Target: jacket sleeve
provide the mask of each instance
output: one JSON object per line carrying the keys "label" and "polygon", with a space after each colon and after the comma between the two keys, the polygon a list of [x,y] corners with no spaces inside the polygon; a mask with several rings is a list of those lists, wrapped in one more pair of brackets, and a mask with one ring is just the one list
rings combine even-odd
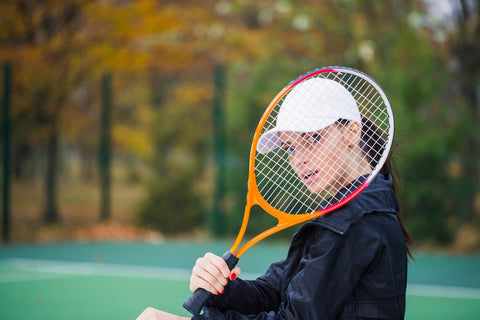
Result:
{"label": "jacket sleeve", "polygon": [[281,284],[281,280],[284,270],[285,260],[272,264],[269,268],[266,273],[255,280],[243,280],[238,278],[234,281],[230,281],[225,289],[225,293],[214,297],[207,301],[207,307],[215,307],[222,311],[231,310],[238,311],[247,314],[255,314],[265,310],[276,310],[280,304],[281,294],[280,296]]}
{"label": "jacket sleeve", "polygon": [[[239,300],[234,304],[231,300],[222,307],[217,302],[206,310],[205,314],[198,318],[194,319],[332,319],[339,315],[345,303],[351,295],[362,273],[375,256],[378,243],[371,237],[367,236],[362,238],[358,233],[352,230],[343,235],[324,229],[309,230],[315,234],[308,238],[304,244],[301,259],[295,262],[294,266],[284,264],[284,268],[296,268],[290,279],[284,279],[286,288],[282,288],[281,277],[274,277],[275,272],[280,272],[281,268],[271,268],[264,279],[260,278],[255,281],[255,286],[259,285],[258,281],[266,280],[271,289],[278,292],[276,297],[270,300],[266,305],[262,305],[262,295],[256,294],[249,295],[254,291],[243,292],[240,297],[236,290],[232,290],[232,297]],[[249,309],[244,302],[255,304],[255,309]],[[265,288],[266,283],[262,283],[260,287]],[[242,300],[247,296],[247,300]]]}

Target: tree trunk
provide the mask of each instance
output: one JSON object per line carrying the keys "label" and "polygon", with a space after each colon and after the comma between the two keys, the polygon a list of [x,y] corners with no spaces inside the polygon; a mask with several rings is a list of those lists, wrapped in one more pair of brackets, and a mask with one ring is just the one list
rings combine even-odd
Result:
{"label": "tree trunk", "polygon": [[58,135],[57,130],[55,125],[48,139],[47,144],[47,160],[45,194],[45,206],[43,220],[46,223],[53,223],[58,221],[59,219],[57,200],[57,187],[58,165]]}

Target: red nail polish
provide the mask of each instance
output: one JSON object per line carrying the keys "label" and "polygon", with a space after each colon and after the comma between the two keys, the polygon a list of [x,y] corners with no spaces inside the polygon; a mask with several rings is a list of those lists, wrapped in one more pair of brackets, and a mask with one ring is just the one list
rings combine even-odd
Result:
{"label": "red nail polish", "polygon": [[234,273],[232,273],[230,277],[231,282],[232,281],[236,279],[237,275]]}
{"label": "red nail polish", "polygon": [[225,292],[224,288],[221,293],[224,294]]}

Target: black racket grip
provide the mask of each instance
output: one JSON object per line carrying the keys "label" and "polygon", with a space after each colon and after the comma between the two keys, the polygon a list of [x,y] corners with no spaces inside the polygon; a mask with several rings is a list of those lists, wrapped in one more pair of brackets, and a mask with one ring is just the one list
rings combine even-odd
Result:
{"label": "black racket grip", "polygon": [[213,295],[212,293],[201,288],[199,288],[183,303],[183,307],[193,315],[199,315],[204,305],[208,298],[209,298]]}
{"label": "black racket grip", "polygon": [[[214,294],[201,288],[199,288],[183,303],[183,307],[188,311],[194,315],[199,315],[206,301]],[[228,250],[222,257],[227,264],[231,271],[236,265],[239,259],[234,255],[233,256]]]}

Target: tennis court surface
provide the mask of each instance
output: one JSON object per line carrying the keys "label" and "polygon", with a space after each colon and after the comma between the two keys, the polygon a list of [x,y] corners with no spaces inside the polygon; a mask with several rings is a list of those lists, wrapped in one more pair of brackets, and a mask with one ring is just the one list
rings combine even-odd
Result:
{"label": "tennis court surface", "polygon": [[[190,270],[196,259],[207,251],[222,255],[229,247],[231,242],[195,242],[168,241],[161,243],[75,243],[32,245],[0,246],[0,320],[29,319],[135,319],[145,307],[150,306],[183,315],[189,315],[182,307],[183,301],[189,296],[188,281]],[[407,319],[480,319],[480,256],[456,256],[416,253],[416,260],[410,262],[407,295]],[[287,244],[266,242],[255,246],[243,256],[239,263],[243,278],[254,278],[265,270],[270,263],[284,258],[287,252]]]}

